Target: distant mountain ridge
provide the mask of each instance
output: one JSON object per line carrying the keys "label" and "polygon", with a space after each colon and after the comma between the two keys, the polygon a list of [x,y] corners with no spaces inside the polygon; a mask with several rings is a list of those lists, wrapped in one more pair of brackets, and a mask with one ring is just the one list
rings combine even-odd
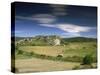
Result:
{"label": "distant mountain ridge", "polygon": [[61,39],[64,41],[71,42],[86,42],[97,41],[97,39],[96,38],[92,38],[82,37],[73,37],[71,38],[65,38]]}
{"label": "distant mountain ridge", "polygon": [[47,39],[48,37],[51,38],[56,38],[67,41],[72,42],[77,41],[75,42],[84,41],[97,41],[97,38],[93,38],[83,37],[76,37],[66,38],[62,38],[59,36],[53,36],[55,35],[51,36],[53,35],[49,36],[44,36],[38,35],[40,36],[30,37],[15,37],[15,40],[18,41],[24,39],[28,39],[26,38],[31,39]]}

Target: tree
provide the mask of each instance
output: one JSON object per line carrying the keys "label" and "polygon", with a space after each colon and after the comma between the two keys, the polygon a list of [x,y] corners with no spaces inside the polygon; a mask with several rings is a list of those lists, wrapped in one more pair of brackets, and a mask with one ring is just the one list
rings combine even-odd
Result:
{"label": "tree", "polygon": [[91,65],[93,61],[93,59],[92,55],[86,55],[83,59],[82,64],[85,65]]}

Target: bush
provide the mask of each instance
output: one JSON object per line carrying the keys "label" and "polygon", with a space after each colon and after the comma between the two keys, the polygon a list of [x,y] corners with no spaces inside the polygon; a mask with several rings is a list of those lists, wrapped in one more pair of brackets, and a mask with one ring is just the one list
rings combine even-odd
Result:
{"label": "bush", "polygon": [[23,55],[28,56],[33,56],[34,54],[34,52],[25,52],[24,50]]}
{"label": "bush", "polygon": [[22,54],[25,53],[21,50],[18,50],[18,53],[16,54]]}
{"label": "bush", "polygon": [[54,60],[55,57],[51,56],[46,56],[46,59],[50,60]]}
{"label": "bush", "polygon": [[93,57],[91,55],[87,55],[83,58],[82,65],[91,65],[93,62]]}
{"label": "bush", "polygon": [[42,55],[41,53],[40,58],[45,58],[47,56],[43,54]]}
{"label": "bush", "polygon": [[32,46],[36,46],[37,45],[33,43]]}
{"label": "bush", "polygon": [[64,56],[60,55],[57,55],[57,57],[59,57],[60,58]]}
{"label": "bush", "polygon": [[86,49],[86,47],[83,47],[83,49]]}

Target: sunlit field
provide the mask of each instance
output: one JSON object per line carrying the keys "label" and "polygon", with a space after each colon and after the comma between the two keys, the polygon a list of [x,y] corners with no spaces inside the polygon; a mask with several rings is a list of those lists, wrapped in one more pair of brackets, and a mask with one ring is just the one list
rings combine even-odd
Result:
{"label": "sunlit field", "polygon": [[39,54],[43,54],[53,56],[57,56],[59,54],[63,54],[64,58],[66,56],[83,56],[87,54],[91,54],[92,53],[95,58],[97,52],[96,51],[96,43],[94,42],[85,42],[87,43],[83,42],[85,43],[71,43],[67,45],[63,46],[22,46],[18,49],[29,52],[34,52]]}
{"label": "sunlit field", "polygon": [[[92,54],[92,55],[95,59],[97,54],[96,47],[96,42],[90,42],[84,43],[86,42],[80,43],[76,43],[77,42],[73,43],[69,43],[68,45],[60,46],[20,46],[19,49],[20,50],[27,53],[27,52],[30,53],[34,52],[34,53],[38,54],[38,55],[34,57],[34,54],[33,56],[27,55],[24,54],[26,53],[20,54],[16,54],[15,66],[17,70],[16,72],[37,72],[50,71],[54,71],[69,70],[79,67],[81,63],[80,60],[79,62],[74,62],[74,60],[77,61],[79,58],[79,60],[83,57],[86,55],[91,54]],[[58,55],[62,55],[62,59],[63,60],[59,60],[57,58]],[[70,59],[71,57],[71,60],[66,61],[64,60],[63,59],[64,58],[68,57],[67,60],[68,58]],[[93,64],[92,64],[95,69],[97,65],[95,61]],[[46,55],[47,57],[50,56],[48,57],[52,56],[50,57],[52,58],[46,58]],[[82,69],[84,69],[83,66]],[[86,68],[88,68],[87,66]],[[80,67],[79,69],[81,69]]]}

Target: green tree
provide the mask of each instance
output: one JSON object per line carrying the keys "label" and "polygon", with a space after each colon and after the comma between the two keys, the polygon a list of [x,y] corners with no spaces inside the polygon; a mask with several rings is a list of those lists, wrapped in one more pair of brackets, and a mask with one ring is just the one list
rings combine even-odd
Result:
{"label": "green tree", "polygon": [[58,58],[64,57],[61,55],[57,55]]}
{"label": "green tree", "polygon": [[82,64],[85,65],[91,65],[93,63],[93,59],[92,55],[86,55],[83,59]]}

